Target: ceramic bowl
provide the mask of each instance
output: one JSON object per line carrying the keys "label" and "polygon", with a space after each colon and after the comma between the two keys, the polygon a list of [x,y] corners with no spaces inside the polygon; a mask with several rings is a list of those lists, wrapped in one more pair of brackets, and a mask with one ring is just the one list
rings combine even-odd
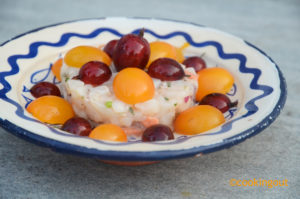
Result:
{"label": "ceramic bowl", "polygon": [[[221,31],[195,24],[170,20],[143,18],[113,18],[107,18],[80,20],[56,24],[36,29],[13,38],[0,46],[0,105],[1,109],[0,116],[0,122],[2,127],[13,134],[34,143],[54,149],[60,152],[64,152],[92,157],[111,162],[129,162],[133,163],[140,162],[145,163],[163,160],[195,156],[231,147],[260,132],[271,124],[279,114],[286,100],[286,84],[283,76],[275,62],[260,49],[242,39]],[[162,40],[179,47],[187,42],[191,45],[185,49],[185,56],[198,55],[203,55],[208,67],[216,66],[225,68],[234,75],[235,83],[228,95],[232,100],[238,100],[238,106],[225,113],[226,121],[223,125],[198,135],[192,136],[176,136],[175,140],[167,141],[146,143],[136,140],[125,143],[117,143],[94,140],[86,137],[78,137],[37,121],[24,109],[33,99],[28,89],[37,83],[45,80],[58,83],[50,71],[52,63],[69,49],[78,45],[102,45],[113,39],[119,38],[125,34],[138,32],[141,28],[145,28],[145,38],[149,41]]]}

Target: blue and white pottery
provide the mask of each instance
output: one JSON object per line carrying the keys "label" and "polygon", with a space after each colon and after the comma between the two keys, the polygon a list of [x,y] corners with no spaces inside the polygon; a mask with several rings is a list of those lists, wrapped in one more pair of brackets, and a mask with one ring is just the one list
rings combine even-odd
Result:
{"label": "blue and white pottery", "polygon": [[[18,36],[0,45],[0,123],[3,128],[17,136],[37,144],[54,149],[58,151],[87,156],[110,161],[138,161],[147,162],[187,157],[204,154],[233,146],[260,132],[271,124],[279,114],[284,105],[287,94],[285,79],[275,62],[260,49],[242,39],[221,31],[195,24],[169,20],[142,18],[121,18],[113,17],[108,18],[81,20],[52,25],[36,29]],[[36,83],[44,80],[59,83],[51,72],[51,65],[59,57],[63,55],[67,50],[79,45],[87,45],[98,46],[129,33],[136,33],[142,28],[146,28],[145,37],[149,42],[157,40],[166,41],[178,47],[187,42],[191,45],[184,50],[186,56],[203,54],[209,68],[216,66],[225,68],[233,74],[235,79],[234,87],[227,95],[233,100],[238,100],[238,106],[229,110],[226,114],[226,122],[222,125],[199,135],[191,136],[176,136],[176,140],[147,143],[135,140],[125,143],[117,143],[100,141],[73,135],[38,121],[24,109],[33,98],[28,90]]]}

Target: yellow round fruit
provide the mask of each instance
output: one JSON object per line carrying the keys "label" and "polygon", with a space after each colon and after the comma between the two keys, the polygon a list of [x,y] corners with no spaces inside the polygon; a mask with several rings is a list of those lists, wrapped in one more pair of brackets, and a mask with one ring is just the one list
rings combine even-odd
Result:
{"label": "yellow round fruit", "polygon": [[51,70],[56,78],[60,81],[61,81],[61,75],[60,75],[62,64],[63,66],[63,59],[61,58],[59,59],[55,62],[54,63],[51,68]]}
{"label": "yellow round fruit", "polygon": [[209,105],[199,105],[188,109],[180,113],[176,118],[174,122],[174,128],[176,133],[187,135],[194,135],[205,132],[206,131],[216,127],[221,124],[225,122],[225,119],[221,111],[214,107]]}
{"label": "yellow round fruit", "polygon": [[166,42],[160,41],[154,41],[149,44],[150,46],[150,57],[148,63],[146,67],[148,68],[152,62],[159,58],[171,58],[175,60],[176,60],[177,54],[178,53],[176,48],[170,44]]}
{"label": "yellow round fruit", "polygon": [[149,75],[144,71],[138,68],[126,68],[122,70],[115,76],[115,78],[113,82],[113,89],[115,94],[118,99],[128,104],[134,104],[143,102],[151,99],[154,97],[155,89],[153,81]]}
{"label": "yellow round fruit", "polygon": [[105,52],[98,48],[90,46],[78,46],[73,48],[67,52],[64,58],[64,61],[68,66],[80,68],[85,64],[90,61],[99,61],[104,63],[110,66],[111,62],[111,60],[110,58]]}
{"label": "yellow round fruit", "polygon": [[89,137],[95,139],[108,141],[127,142],[127,137],[125,133],[119,126],[112,124],[103,124],[98,126],[94,129],[93,129],[89,135]]}
{"label": "yellow round fruit", "polygon": [[60,97],[56,96],[46,95],[48,96],[43,96],[38,98],[33,101],[28,105],[27,110],[29,112],[36,118],[42,122],[44,122],[50,124],[63,124],[69,119],[75,116],[74,112],[71,105],[64,99]]}
{"label": "yellow round fruit", "polygon": [[214,93],[220,93],[225,94],[230,90],[233,85],[234,81],[234,79],[230,72],[223,68],[215,67],[213,68],[208,68],[201,70],[197,73],[198,75],[198,89],[196,95],[196,100],[199,101],[204,97],[209,94]]}

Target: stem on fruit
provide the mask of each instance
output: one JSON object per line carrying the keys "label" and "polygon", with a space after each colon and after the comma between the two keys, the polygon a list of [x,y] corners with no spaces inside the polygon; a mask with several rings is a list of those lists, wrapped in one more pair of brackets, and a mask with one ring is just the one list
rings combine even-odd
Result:
{"label": "stem on fruit", "polygon": [[236,107],[238,103],[238,100],[234,101],[236,102],[229,103],[231,104],[228,106],[232,107]]}
{"label": "stem on fruit", "polygon": [[75,80],[79,80],[79,78],[80,80],[79,75],[75,76],[71,79]]}
{"label": "stem on fruit", "polygon": [[144,36],[145,28],[142,28],[139,32],[138,36],[141,37],[143,37]]}
{"label": "stem on fruit", "polygon": [[190,46],[191,45],[187,42],[185,42],[180,48],[179,46],[179,50],[182,51],[186,48]]}
{"label": "stem on fruit", "polygon": [[205,56],[205,52],[201,54],[200,57],[201,58]]}

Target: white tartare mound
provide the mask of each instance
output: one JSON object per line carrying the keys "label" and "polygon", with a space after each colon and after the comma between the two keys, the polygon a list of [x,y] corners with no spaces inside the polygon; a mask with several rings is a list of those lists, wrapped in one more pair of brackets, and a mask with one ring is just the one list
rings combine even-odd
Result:
{"label": "white tartare mound", "polygon": [[172,81],[161,81],[158,79],[152,78],[155,86],[155,96],[151,99],[147,101],[133,105],[127,104],[117,99],[113,92],[112,83],[116,73],[114,73],[110,79],[102,85],[94,87],[76,79],[71,79],[79,74],[79,68],[70,67],[65,64],[63,64],[61,71],[62,83],[61,81],[60,88],[65,99],[69,101],[77,115],[87,119],[95,123],[112,123],[124,127],[131,127],[134,123],[146,121],[149,118],[153,118],[157,119],[159,123],[167,125],[173,129],[172,125],[176,114],[185,110],[195,105],[194,101],[197,89],[197,79],[195,78],[197,75],[193,68],[186,68],[182,66],[188,76],[184,77],[182,80]]}

